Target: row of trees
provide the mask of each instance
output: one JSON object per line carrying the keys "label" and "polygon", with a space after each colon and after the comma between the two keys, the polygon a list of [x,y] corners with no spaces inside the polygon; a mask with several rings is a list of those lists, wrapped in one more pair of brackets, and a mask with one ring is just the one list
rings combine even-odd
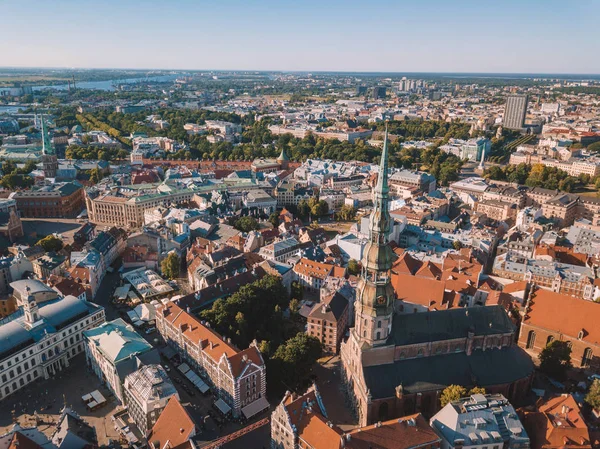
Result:
{"label": "row of trees", "polygon": [[380,122],[373,126],[373,129],[383,131],[387,122],[388,133],[399,136],[406,139],[418,139],[439,138],[448,139],[452,138],[465,139],[469,138],[470,124],[458,121],[449,122],[438,120],[409,119],[405,120],[393,120],[386,122]]}
{"label": "row of trees", "polygon": [[565,171],[552,167],[548,167],[541,164],[530,165],[522,163],[518,165],[492,166],[484,170],[484,177],[494,180],[505,181],[511,182],[532,187],[540,187],[568,192],[572,192],[586,185],[592,181],[600,188],[600,179],[591,179],[589,175],[583,174],[578,177],[571,176]]}
{"label": "row of trees", "polygon": [[[110,136],[116,139],[126,146],[130,146],[131,144],[128,138],[124,137],[120,129],[122,128],[116,128],[98,118],[93,114],[87,113],[85,114],[77,114],[76,117],[79,122],[85,130],[100,130],[106,132]],[[123,116],[126,114],[118,114]]]}
{"label": "row of trees", "polygon": [[84,147],[76,145],[70,145],[65,152],[66,159],[83,160],[102,160],[109,161],[117,159],[125,159],[130,155],[127,151],[123,149],[94,146],[86,146]]}

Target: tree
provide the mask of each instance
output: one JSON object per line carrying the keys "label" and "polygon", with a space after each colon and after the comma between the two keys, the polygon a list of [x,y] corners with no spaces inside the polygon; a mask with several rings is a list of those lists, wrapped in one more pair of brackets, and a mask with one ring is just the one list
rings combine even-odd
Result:
{"label": "tree", "polygon": [[234,227],[238,230],[242,232],[248,232],[259,229],[258,221],[254,218],[249,216],[245,216],[240,218],[234,223]]}
{"label": "tree", "polygon": [[268,220],[275,228],[279,226],[279,214],[276,212],[272,212],[268,219]]}
{"label": "tree", "polygon": [[458,251],[462,248],[462,243],[458,240],[454,240],[453,243],[453,248]]}
{"label": "tree", "polygon": [[329,211],[329,206],[327,202],[323,200],[319,200],[314,203],[315,204],[311,206],[311,214],[315,217],[321,217],[327,215]]}
{"label": "tree", "polygon": [[267,275],[261,279],[243,286],[236,292],[227,298],[221,298],[215,301],[211,308],[201,312],[201,317],[206,320],[220,333],[232,339],[238,347],[247,347],[254,338],[258,341],[264,340],[270,342],[276,348],[284,339],[284,323],[282,310],[286,310],[289,306],[289,298],[285,288],[278,277]]}
{"label": "tree", "polygon": [[90,171],[90,181],[95,184],[96,184],[101,180],[103,179],[103,175],[101,171],[97,168],[95,168]]}
{"label": "tree", "polygon": [[573,192],[579,183],[579,181],[577,178],[569,176],[559,182],[559,188],[561,191],[568,192],[568,193]]}
{"label": "tree", "polygon": [[355,208],[351,206],[347,205],[345,205],[338,211],[337,216],[337,220],[346,221],[351,221],[355,219],[356,213],[357,212]]}
{"label": "tree", "polygon": [[600,142],[596,142],[589,145],[588,144],[587,150],[593,153],[600,152]]}
{"label": "tree", "polygon": [[463,386],[457,385],[450,385],[444,389],[440,398],[441,407],[445,406],[449,403],[456,401],[463,397],[467,396],[467,390]]}
{"label": "tree", "polygon": [[300,309],[300,303],[298,299],[294,298],[290,301],[289,305],[289,309],[291,314],[293,315],[297,315]]}
{"label": "tree", "polygon": [[180,259],[178,255],[174,252],[170,252],[165,259],[161,262],[161,270],[163,275],[169,279],[174,279],[179,277],[180,271]]}
{"label": "tree", "polygon": [[303,332],[300,332],[294,337],[279,346],[270,360],[268,370],[273,383],[273,387],[277,390],[302,390],[310,372],[313,366],[321,355],[322,351],[321,343],[318,339]]}
{"label": "tree", "polygon": [[47,252],[56,252],[62,249],[64,245],[61,239],[53,235],[49,235],[39,240],[36,244],[40,246]]}
{"label": "tree", "polygon": [[311,211],[311,208],[306,200],[301,200],[298,204],[297,208],[298,214],[301,218],[307,218]]}
{"label": "tree", "polygon": [[571,349],[565,341],[553,340],[539,353],[540,367],[541,371],[547,375],[557,380],[562,381],[567,378],[567,371],[572,367],[571,362]]}
{"label": "tree", "polygon": [[297,281],[293,281],[291,284],[291,297],[302,301],[304,290],[301,284]]}
{"label": "tree", "polygon": [[594,380],[586,396],[585,397],[585,401],[595,410],[600,410],[600,379],[594,379]]}
{"label": "tree", "polygon": [[487,393],[484,387],[474,387],[469,390],[468,395],[481,394],[485,395]]}
{"label": "tree", "polygon": [[30,187],[34,184],[34,180],[31,177],[14,172],[9,174],[4,175],[0,181],[1,186],[7,189],[13,190],[19,188],[26,188]]}
{"label": "tree", "polygon": [[358,275],[360,272],[360,265],[358,261],[354,259],[350,259],[348,263],[348,267],[347,267],[349,275]]}

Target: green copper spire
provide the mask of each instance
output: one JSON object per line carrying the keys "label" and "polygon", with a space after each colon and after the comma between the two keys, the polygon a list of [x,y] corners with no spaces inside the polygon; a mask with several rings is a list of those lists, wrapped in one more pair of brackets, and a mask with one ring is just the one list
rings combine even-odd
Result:
{"label": "green copper spire", "polygon": [[56,154],[55,153],[50,141],[48,129],[47,131],[46,126],[45,120],[43,114],[41,117],[41,127],[43,147],[43,154],[52,155]]}
{"label": "green copper spire", "polygon": [[380,245],[386,245],[388,242],[388,237],[390,226],[389,203],[388,166],[388,133],[386,124],[384,140],[384,144],[381,157],[377,184],[375,188],[373,200],[374,206],[373,212],[371,215],[370,238],[371,242],[377,243]]}
{"label": "green copper spire", "polygon": [[284,148],[286,147],[282,148],[281,152],[278,158],[276,159],[279,161],[289,161],[289,157],[288,157],[286,152]]}

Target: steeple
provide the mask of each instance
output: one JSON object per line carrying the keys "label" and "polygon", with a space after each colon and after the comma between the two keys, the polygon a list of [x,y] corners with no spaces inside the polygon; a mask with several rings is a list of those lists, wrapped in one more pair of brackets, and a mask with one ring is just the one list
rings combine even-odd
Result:
{"label": "steeple", "polygon": [[370,219],[370,230],[369,234],[371,242],[376,242],[383,246],[388,243],[387,237],[389,233],[390,220],[389,209],[389,196],[388,173],[388,133],[386,124],[383,148],[379,167],[378,180],[374,191],[373,198],[374,209]]}
{"label": "steeple", "polygon": [[42,136],[43,150],[43,154],[49,154],[47,155],[55,154],[54,149],[52,148],[50,140],[48,131],[46,127],[46,123],[43,114],[41,117],[41,128]]}
{"label": "steeple", "polygon": [[48,131],[46,128],[46,124],[43,114],[41,117],[41,127],[43,148],[42,155],[42,161],[44,174],[45,178],[55,178],[58,168],[58,163],[56,154],[51,144]]}
{"label": "steeple", "polygon": [[388,170],[388,138],[386,125],[386,130],[379,170],[378,180],[373,193],[373,211],[370,218],[369,241],[365,249],[361,263],[362,267],[361,277],[357,290],[357,300],[354,332],[361,345],[366,347],[381,345],[385,343],[391,331],[395,296],[390,280],[390,272],[393,260],[393,253],[388,244],[390,229]]}
{"label": "steeple", "polygon": [[283,147],[279,156],[276,161],[280,163],[282,169],[287,169],[289,165],[289,158],[286,153],[285,148],[286,147]]}

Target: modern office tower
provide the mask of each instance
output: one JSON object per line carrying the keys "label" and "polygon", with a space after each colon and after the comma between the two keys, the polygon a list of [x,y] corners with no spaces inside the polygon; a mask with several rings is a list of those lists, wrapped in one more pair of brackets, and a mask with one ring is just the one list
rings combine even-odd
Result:
{"label": "modern office tower", "polygon": [[518,130],[523,129],[527,110],[528,100],[527,95],[509,95],[507,98],[504,116],[504,120],[503,124],[505,129],[513,129]]}
{"label": "modern office tower", "polygon": [[371,95],[372,99],[381,99],[385,98],[386,94],[386,87],[382,86],[373,86],[371,90]]}

